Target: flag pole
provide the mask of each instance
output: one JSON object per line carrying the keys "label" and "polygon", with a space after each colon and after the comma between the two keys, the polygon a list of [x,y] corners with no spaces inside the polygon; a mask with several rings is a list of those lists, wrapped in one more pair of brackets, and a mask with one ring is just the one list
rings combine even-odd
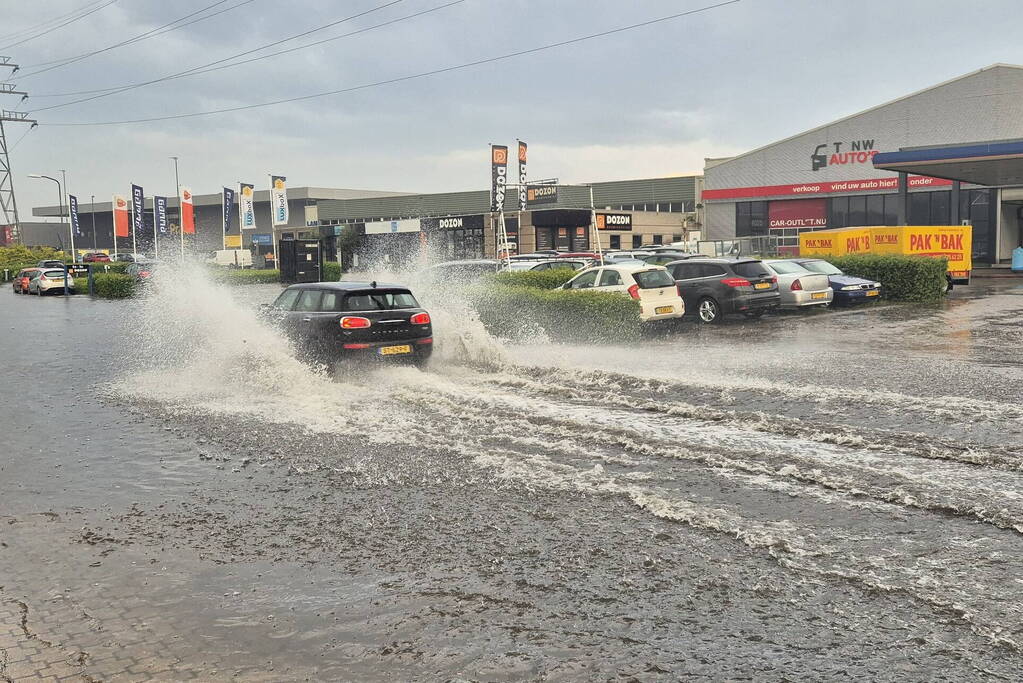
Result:
{"label": "flag pole", "polygon": [[181,194],[181,190],[178,172],[178,156],[172,156],[171,158],[174,162],[176,193],[179,204],[179,219],[178,223],[180,240],[181,259],[184,260],[185,254],[184,234],[183,225],[183,204]]}
{"label": "flag pole", "polygon": [[227,222],[225,219],[226,213],[226,200],[225,193],[222,189],[221,195],[222,201],[221,200],[222,210],[221,214],[222,218],[222,231],[223,235],[222,244],[222,249],[226,250],[227,248],[226,242]]}
{"label": "flag pole", "polygon": [[113,243],[114,259],[116,262],[118,253],[117,246],[117,233],[116,218],[117,214],[116,197],[112,198],[112,227]]}

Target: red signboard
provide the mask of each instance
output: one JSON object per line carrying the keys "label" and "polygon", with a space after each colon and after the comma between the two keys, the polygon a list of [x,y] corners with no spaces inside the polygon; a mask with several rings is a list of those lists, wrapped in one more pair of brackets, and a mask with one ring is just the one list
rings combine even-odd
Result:
{"label": "red signboard", "polygon": [[771,201],[768,207],[769,227],[773,229],[794,228],[809,228],[818,229],[827,227],[827,200],[823,198],[810,199]]}
{"label": "red signboard", "polygon": [[[777,196],[794,196],[836,193],[868,192],[884,190],[895,190],[899,187],[897,177],[886,178],[829,182],[818,182],[798,184],[716,189],[705,189],[702,193],[702,200],[715,200]],[[908,176],[908,187],[915,188],[937,186],[948,186],[952,184],[951,180],[921,176]]]}
{"label": "red signboard", "polygon": [[10,225],[0,226],[0,246],[7,246],[13,243],[13,238],[14,226]]}

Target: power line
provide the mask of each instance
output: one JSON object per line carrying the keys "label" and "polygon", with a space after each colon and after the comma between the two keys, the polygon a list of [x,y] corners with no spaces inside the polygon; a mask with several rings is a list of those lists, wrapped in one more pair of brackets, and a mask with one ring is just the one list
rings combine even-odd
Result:
{"label": "power line", "polygon": [[391,0],[370,9],[294,35],[239,53],[176,73],[147,81],[93,91],[84,91],[77,93],[65,93],[61,95],[89,94],[93,92],[102,93],[93,96],[67,102],[40,109],[40,111],[69,106],[105,97],[152,84],[183,77],[190,75],[194,72],[288,42],[367,15],[387,8],[405,1],[406,0]]}
{"label": "power line", "polygon": [[94,0],[94,1],[59,16],[19,30],[0,36],[0,40],[6,40],[29,33],[40,28],[60,21],[87,9],[95,5],[100,4],[104,0]]}
{"label": "power line", "polygon": [[25,78],[66,66],[114,49],[139,42],[166,33],[209,19],[255,1],[256,0],[247,0],[219,11],[192,20],[185,23],[180,23],[224,3],[229,0],[219,0],[210,5],[170,22],[115,44],[100,49],[70,57],[32,65],[24,68],[48,67],[20,75]]}
{"label": "power line", "polygon": [[4,51],[48,34],[63,27],[80,20],[117,2],[117,0],[108,0],[106,3],[77,16],[67,20],[41,32],[30,36],[19,41],[8,45],[0,49]]}
{"label": "power line", "polygon": [[[159,82],[203,74],[234,67],[302,50],[356,35],[428,14],[465,2],[465,0],[451,0],[450,2],[370,26],[364,27],[351,32],[318,41],[252,58],[218,66],[197,67],[193,70],[172,76],[166,77],[153,82]],[[80,100],[53,105],[33,110],[35,113],[64,107],[97,98],[85,98]],[[118,92],[122,92],[132,88],[126,87]],[[235,57],[230,57],[220,61],[227,61]],[[213,62],[214,66],[220,62]],[[117,93],[111,92],[111,96]]]}
{"label": "power line", "polygon": [[358,91],[386,85],[415,80],[435,75],[458,71],[490,63],[498,62],[632,30],[716,9],[741,2],[741,0],[727,0],[718,3],[650,20],[527,49],[456,65],[418,73],[330,91],[260,103],[205,111],[149,118],[98,122],[58,123],[45,124],[52,126],[102,126],[152,122],[190,118],[266,107]]}

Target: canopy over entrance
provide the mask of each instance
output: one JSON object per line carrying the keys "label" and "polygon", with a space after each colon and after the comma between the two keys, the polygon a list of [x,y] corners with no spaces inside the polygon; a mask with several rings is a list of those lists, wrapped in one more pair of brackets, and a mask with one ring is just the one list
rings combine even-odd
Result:
{"label": "canopy over entrance", "polygon": [[954,146],[907,148],[894,152],[877,153],[873,158],[873,164],[876,169],[942,178],[991,187],[1023,185],[1023,140],[1007,140]]}

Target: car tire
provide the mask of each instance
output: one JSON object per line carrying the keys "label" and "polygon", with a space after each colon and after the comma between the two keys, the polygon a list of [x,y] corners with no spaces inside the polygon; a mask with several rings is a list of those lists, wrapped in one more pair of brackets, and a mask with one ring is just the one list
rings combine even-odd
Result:
{"label": "car tire", "polygon": [[698,321],[703,324],[716,324],[720,322],[723,317],[720,306],[716,300],[710,297],[702,297],[697,304],[696,313]]}

